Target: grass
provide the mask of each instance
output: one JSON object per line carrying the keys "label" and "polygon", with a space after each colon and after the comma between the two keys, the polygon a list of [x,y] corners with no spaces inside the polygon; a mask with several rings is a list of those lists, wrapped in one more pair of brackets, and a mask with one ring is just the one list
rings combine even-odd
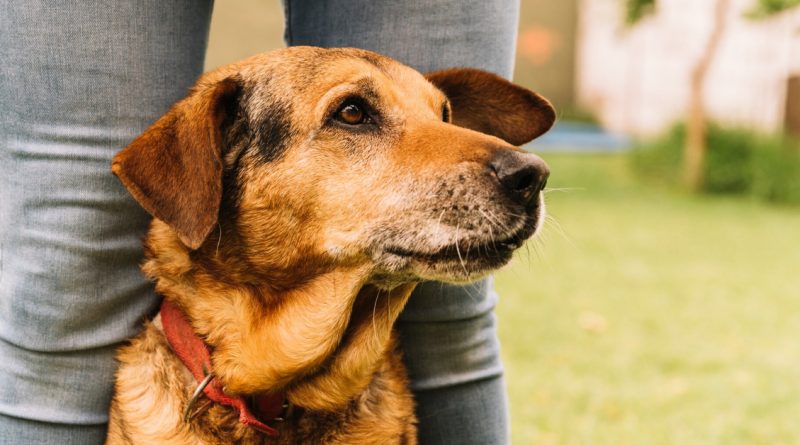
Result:
{"label": "grass", "polygon": [[624,156],[545,156],[552,169],[551,192],[547,194],[549,212],[561,225],[549,221],[539,242],[535,241],[496,278],[501,301],[497,310],[510,391],[514,443],[521,444],[749,444],[800,444],[800,256],[800,210],[769,206],[744,199],[699,197],[640,185],[630,176]]}

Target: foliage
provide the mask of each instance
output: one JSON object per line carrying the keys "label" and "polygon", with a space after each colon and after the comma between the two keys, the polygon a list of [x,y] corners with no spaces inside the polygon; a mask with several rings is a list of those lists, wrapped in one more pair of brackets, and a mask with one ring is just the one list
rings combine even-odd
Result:
{"label": "foliage", "polygon": [[753,191],[755,195],[767,201],[791,204],[800,204],[800,150],[787,148],[773,145],[764,150],[756,152],[753,187]]}
{"label": "foliage", "polygon": [[660,182],[670,185],[676,185],[680,183],[682,176],[682,159],[684,142],[686,138],[686,125],[676,125],[660,137],[644,141],[640,141],[635,144],[631,153],[631,160],[634,170],[640,177],[645,178],[652,182]]}
{"label": "foliage", "polygon": [[776,142],[780,147],[780,142],[775,139],[766,138],[740,128],[723,128],[711,123],[707,137],[708,149],[706,155],[703,190],[711,193],[728,194],[744,194],[752,189],[755,157],[757,151],[771,149]]}
{"label": "foliage", "polygon": [[633,25],[637,23],[645,16],[651,13],[655,10],[656,0],[625,0],[625,20],[628,25]]}
{"label": "foliage", "polygon": [[800,0],[757,0],[755,6],[748,13],[749,16],[753,18],[763,18],[768,17],[794,7],[800,5]]}
{"label": "foliage", "polygon": [[[708,146],[702,191],[714,194],[751,194],[766,201],[795,204],[800,204],[800,153],[797,142],[778,135],[764,135],[740,128],[732,128],[711,124],[708,128],[707,142]],[[676,186],[681,180],[681,161],[686,134],[685,125],[677,125],[663,136],[637,144],[631,155],[633,168],[641,177]]]}
{"label": "foliage", "polygon": [[[800,6],[800,0],[754,0],[754,6],[748,11],[747,16],[756,19],[760,19],[769,17],[795,7]],[[656,0],[624,0],[625,18],[625,22],[629,25],[635,25],[644,17],[654,12],[656,5]]]}

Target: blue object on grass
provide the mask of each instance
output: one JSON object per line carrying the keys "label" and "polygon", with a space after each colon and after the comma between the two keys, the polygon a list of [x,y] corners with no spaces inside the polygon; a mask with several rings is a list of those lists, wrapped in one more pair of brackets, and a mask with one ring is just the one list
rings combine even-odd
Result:
{"label": "blue object on grass", "polygon": [[623,135],[609,133],[597,125],[586,123],[563,121],[558,121],[551,130],[534,141],[523,146],[524,150],[535,152],[560,152],[583,153],[612,153],[625,151],[632,145],[629,138]]}

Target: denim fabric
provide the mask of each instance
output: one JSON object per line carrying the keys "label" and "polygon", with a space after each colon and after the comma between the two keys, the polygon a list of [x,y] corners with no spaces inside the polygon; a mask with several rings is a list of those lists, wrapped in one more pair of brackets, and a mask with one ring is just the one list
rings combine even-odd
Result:
{"label": "denim fabric", "polygon": [[385,54],[424,72],[455,66],[469,66],[494,72],[508,78],[512,75],[520,0],[414,0],[392,1],[344,0],[284,0],[287,27],[285,34],[286,44],[331,47],[359,47]]}
{"label": "denim fabric", "polygon": [[[101,425],[106,422],[115,366],[113,353],[120,342],[136,333],[144,316],[153,310],[157,300],[139,271],[142,238],[149,219],[110,173],[111,157],[183,96],[201,72],[212,5],[210,1],[174,0],[71,2],[43,0],[0,1],[0,228],[0,413],[19,418],[75,425]],[[67,427],[58,442],[47,442],[53,427],[34,443],[85,444],[79,437],[71,438],[76,429]],[[0,429],[0,443],[20,443],[13,437],[13,428]]]}
{"label": "denim fabric", "polygon": [[33,421],[0,415],[0,443],[7,445],[38,445],[42,444],[63,445],[81,445],[102,444],[106,438],[106,424],[94,425],[70,425]]}
{"label": "denim fabric", "polygon": [[418,442],[423,445],[475,445],[508,443],[508,439],[502,427],[507,424],[507,412],[500,404],[500,395],[506,392],[502,378],[494,378],[462,384],[447,386],[415,393],[417,408],[416,412],[420,423]]}
{"label": "denim fabric", "polygon": [[[184,94],[202,69],[212,2],[208,0],[91,1],[83,2],[0,0],[0,191],[0,347],[0,443],[82,444],[101,443],[114,370],[113,351],[119,343],[136,332],[142,319],[153,311],[156,300],[137,268],[142,256],[140,242],[148,219],[109,172],[112,156]],[[462,288],[432,283],[420,287],[403,316],[400,330],[419,405],[422,443],[503,443],[506,439],[505,401],[492,310],[496,299],[488,281]],[[475,66],[509,76],[511,72],[519,2],[492,0],[335,1],[286,1],[288,42],[326,46],[357,46],[383,52],[424,71],[451,66]],[[481,422],[480,435],[462,424]]]}

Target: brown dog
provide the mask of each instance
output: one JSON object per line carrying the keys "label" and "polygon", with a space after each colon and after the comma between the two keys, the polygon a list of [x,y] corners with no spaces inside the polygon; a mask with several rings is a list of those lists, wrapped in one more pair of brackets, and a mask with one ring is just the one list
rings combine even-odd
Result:
{"label": "brown dog", "polygon": [[244,444],[307,444],[416,443],[413,404],[391,326],[419,280],[462,282],[477,279],[508,262],[514,250],[536,231],[543,214],[542,190],[549,172],[542,159],[513,148],[544,133],[553,123],[554,111],[545,99],[489,73],[470,69],[445,70],[425,76],[391,59],[363,50],[296,47],[260,55],[203,75],[189,94],[114,158],[113,171],[154,220],[147,238],[144,270],[166,302],[160,315],[121,352],[107,443]]}

